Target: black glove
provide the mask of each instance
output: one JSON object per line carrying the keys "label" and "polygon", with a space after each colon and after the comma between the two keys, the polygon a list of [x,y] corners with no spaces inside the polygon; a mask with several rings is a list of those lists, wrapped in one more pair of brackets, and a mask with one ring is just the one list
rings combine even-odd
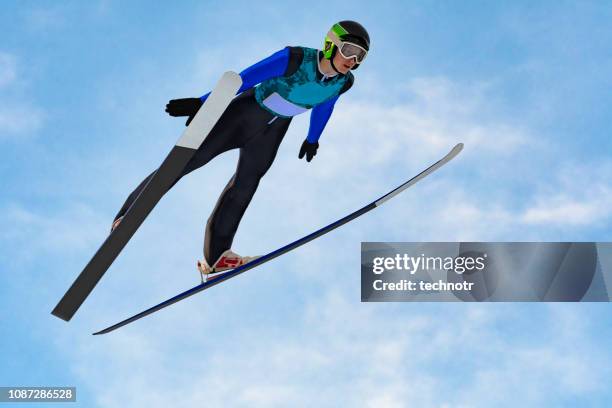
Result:
{"label": "black glove", "polygon": [[176,117],[185,116],[189,116],[186,122],[186,126],[188,126],[196,114],[203,103],[200,98],[184,98],[182,99],[176,99],[170,100],[166,107],[165,111],[171,116]]}
{"label": "black glove", "polygon": [[306,155],[306,158],[307,162],[310,162],[316,154],[319,146],[318,142],[312,143],[308,142],[307,138],[301,146],[298,158],[301,159]]}

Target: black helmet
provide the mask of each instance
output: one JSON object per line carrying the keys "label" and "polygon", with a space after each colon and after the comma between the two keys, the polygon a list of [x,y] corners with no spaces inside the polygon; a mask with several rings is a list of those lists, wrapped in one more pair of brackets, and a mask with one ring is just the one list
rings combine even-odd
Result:
{"label": "black helmet", "polygon": [[356,69],[363,60],[363,59],[369,50],[370,44],[370,40],[368,32],[362,25],[357,22],[349,20],[344,20],[333,25],[326,36],[323,50],[325,58],[332,60],[338,50],[338,47],[345,42],[356,45],[363,50],[363,55],[361,58],[357,57],[357,63],[352,69]]}

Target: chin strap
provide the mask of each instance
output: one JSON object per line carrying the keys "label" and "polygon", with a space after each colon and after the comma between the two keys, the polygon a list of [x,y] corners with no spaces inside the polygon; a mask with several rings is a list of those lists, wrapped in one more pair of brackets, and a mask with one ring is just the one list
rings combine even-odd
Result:
{"label": "chin strap", "polygon": [[331,66],[337,74],[341,74],[335,66],[333,60],[334,59],[332,55],[332,58],[329,60],[331,64]]}
{"label": "chin strap", "polygon": [[329,61],[332,67],[336,73],[337,74],[342,75],[338,69],[334,64],[334,57],[336,56],[336,52],[338,52],[338,51],[337,47],[332,54],[331,59],[330,57]]}
{"label": "chin strap", "polygon": [[[317,62],[319,71],[323,76],[322,80],[325,80],[326,78],[330,78],[333,77],[326,74],[325,74],[321,68],[321,59],[318,59]],[[341,74],[336,68],[334,65],[333,60],[333,56],[332,54],[332,58],[329,59],[331,67],[336,73],[336,75]],[[325,59],[325,57],[322,58]]]}

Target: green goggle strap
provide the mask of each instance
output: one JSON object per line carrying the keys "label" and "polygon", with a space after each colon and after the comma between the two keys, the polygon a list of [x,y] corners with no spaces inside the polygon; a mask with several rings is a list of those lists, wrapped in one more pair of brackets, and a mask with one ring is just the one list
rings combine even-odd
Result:
{"label": "green goggle strap", "polygon": [[[340,27],[345,34],[347,32],[337,24],[328,32],[325,43],[324,55],[327,59],[331,58],[333,51],[333,46],[330,46],[329,43],[333,44],[340,49],[344,41],[341,40],[337,33],[338,30],[335,30],[336,27]],[[363,62],[363,61],[367,55],[367,51],[360,46],[351,42],[350,43],[361,49],[365,52],[364,56],[359,63]]]}

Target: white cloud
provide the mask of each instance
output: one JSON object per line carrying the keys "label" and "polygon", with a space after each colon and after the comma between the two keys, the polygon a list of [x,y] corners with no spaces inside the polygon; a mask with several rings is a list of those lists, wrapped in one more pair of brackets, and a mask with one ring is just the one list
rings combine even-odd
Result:
{"label": "white cloud", "polygon": [[13,106],[8,106],[0,100],[0,140],[4,139],[13,138],[17,135],[30,134],[41,128],[44,118],[44,114],[42,110],[34,106],[22,104],[23,103]]}
{"label": "white cloud", "polygon": [[[560,401],[586,399],[605,390],[610,372],[610,352],[596,341],[597,332],[586,324],[574,325],[580,311],[561,305],[540,306],[537,322],[521,308],[507,305],[462,305],[460,314],[454,305],[420,306],[412,304],[362,304],[357,300],[348,301],[345,293],[333,291],[321,296],[311,296],[305,309],[292,317],[280,317],[262,326],[242,320],[241,328],[219,325],[216,333],[208,331],[211,321],[229,318],[235,311],[223,310],[198,318],[195,326],[183,335],[126,331],[111,334],[74,355],[73,363],[102,406],[162,407],[167,406],[308,406],[408,406],[435,407],[540,406]],[[499,336],[499,325],[524,326],[535,334],[527,343],[521,333]],[[210,336],[226,338],[221,344],[206,339]],[[283,319],[296,319],[291,324]]]}
{"label": "white cloud", "polygon": [[0,89],[4,90],[0,98],[0,141],[19,135],[30,134],[40,128],[44,119],[44,112],[39,108],[15,95],[9,96],[9,91],[16,87],[19,80],[18,64],[16,56],[4,52],[0,52]]}
{"label": "white cloud", "polygon": [[16,77],[16,69],[17,71],[16,62],[16,58],[11,54],[4,52],[0,52],[0,89],[11,84],[15,81]]}
{"label": "white cloud", "polygon": [[561,168],[555,185],[543,188],[533,197],[531,205],[521,215],[521,220],[526,224],[538,225],[569,226],[581,227],[586,226],[599,226],[609,221],[612,216],[612,185],[610,181],[612,174],[612,164],[601,163],[594,163],[590,166],[569,164]]}
{"label": "white cloud", "polygon": [[486,101],[485,87],[462,87],[442,78],[420,78],[400,87],[410,96],[409,101],[377,101],[353,100],[348,96],[340,100],[321,140],[321,157],[331,157],[334,166],[325,165],[326,174],[336,175],[340,170],[353,167],[357,164],[366,168],[384,167],[387,172],[389,164],[406,165],[406,162],[439,157],[458,142],[465,142],[467,155],[476,150],[479,154],[508,156],[514,154],[517,148],[525,146],[530,138],[525,130],[491,117],[486,112],[489,108]]}
{"label": "white cloud", "polygon": [[65,14],[67,10],[66,6],[59,6],[55,5],[52,7],[43,8],[39,7],[28,10],[25,16],[26,26],[28,29],[39,32],[44,32],[56,29],[65,25]]}
{"label": "white cloud", "polygon": [[604,196],[597,197],[590,201],[577,199],[563,194],[552,197],[544,197],[540,198],[534,207],[526,210],[522,217],[524,222],[530,224],[550,224],[573,225],[592,225],[609,217],[612,212],[612,191],[606,190]]}
{"label": "white cloud", "polygon": [[57,254],[64,251],[69,252],[87,249],[97,237],[95,231],[99,231],[101,227],[107,226],[109,222],[103,222],[92,209],[81,204],[76,204],[65,208],[59,213],[55,214],[43,213],[14,203],[2,207],[2,223],[5,227],[0,234],[3,241],[15,248],[27,248],[26,253],[51,254]]}

